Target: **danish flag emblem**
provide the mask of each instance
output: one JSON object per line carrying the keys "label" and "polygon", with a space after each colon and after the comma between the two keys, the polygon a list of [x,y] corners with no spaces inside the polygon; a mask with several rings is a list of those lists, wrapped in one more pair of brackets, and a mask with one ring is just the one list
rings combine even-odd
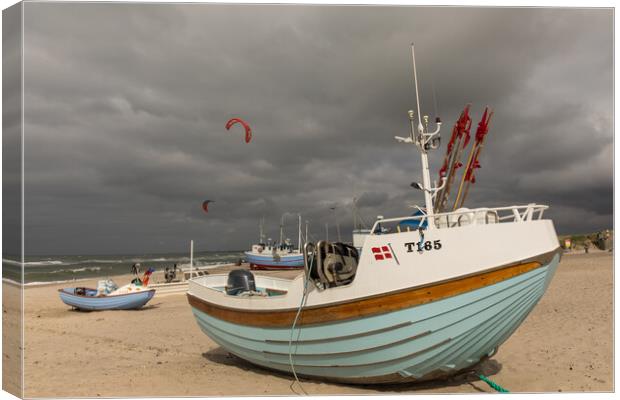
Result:
{"label": "danish flag emblem", "polygon": [[393,254],[388,246],[383,246],[381,247],[373,247],[372,250],[374,256],[377,261],[389,259],[393,259]]}

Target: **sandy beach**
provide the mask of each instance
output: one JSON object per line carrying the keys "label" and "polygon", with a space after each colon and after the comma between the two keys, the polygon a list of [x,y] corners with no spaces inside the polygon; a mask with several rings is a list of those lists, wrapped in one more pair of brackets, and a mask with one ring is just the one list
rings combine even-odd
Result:
{"label": "sandy beach", "polygon": [[[293,395],[302,392],[290,376],[264,370],[231,356],[201,332],[192,315],[184,293],[157,295],[144,309],[137,311],[74,312],[59,300],[57,290],[62,284],[27,288],[25,294],[25,397],[196,396]],[[613,257],[611,253],[598,252],[589,254],[573,254],[564,256],[549,290],[525,322],[491,359],[479,365],[477,369],[511,392],[550,392],[613,391]],[[448,380],[395,386],[349,386],[302,380],[303,389],[309,394],[320,395],[335,394],[464,393],[494,392],[470,372]],[[113,278],[120,284],[129,280],[128,276]],[[80,286],[96,285],[95,281],[84,281]]]}
{"label": "sandy beach", "polygon": [[2,323],[3,356],[2,361],[2,389],[14,394],[21,394],[21,390],[22,378],[20,373],[21,367],[21,334],[22,330],[21,321],[21,298],[18,286],[4,282],[3,283],[2,310],[3,314]]}

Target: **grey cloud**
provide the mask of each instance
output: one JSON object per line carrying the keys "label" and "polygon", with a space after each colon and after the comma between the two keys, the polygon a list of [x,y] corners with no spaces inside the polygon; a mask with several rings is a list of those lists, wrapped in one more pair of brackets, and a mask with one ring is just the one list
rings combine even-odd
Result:
{"label": "grey cloud", "polygon": [[[612,226],[612,11],[603,9],[372,7],[182,4],[27,3],[25,17],[26,223],[28,248],[34,253],[93,253],[179,251],[192,237],[202,249],[243,249],[257,237],[258,218],[265,216],[274,236],[282,213],[303,214],[316,238],[323,234],[325,223],[339,223],[344,234],[352,228],[352,199],[357,196],[359,209],[370,223],[376,215],[395,216],[411,212],[410,204],[423,202],[421,193],[410,189],[409,183],[420,179],[420,161],[414,149],[394,143],[393,136],[408,134],[407,110],[415,107],[409,43],[415,40],[423,112],[435,115],[435,103],[444,123],[442,150],[430,155],[434,179],[454,121],[465,104],[471,101],[475,124],[488,103],[496,112],[468,206],[547,202],[559,232],[595,230]],[[247,145],[238,126],[227,132],[223,124],[234,115],[250,121],[255,138]],[[206,197],[216,200],[207,216],[199,206]],[[296,237],[295,217],[286,217],[288,235]]]}

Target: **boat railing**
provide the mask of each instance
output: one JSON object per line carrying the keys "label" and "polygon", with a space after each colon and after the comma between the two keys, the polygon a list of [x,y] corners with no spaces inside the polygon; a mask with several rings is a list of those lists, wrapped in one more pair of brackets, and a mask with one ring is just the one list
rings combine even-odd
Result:
{"label": "boat railing", "polygon": [[[491,208],[461,209],[455,211],[430,215],[425,215],[409,216],[394,218],[380,219],[375,222],[371,230],[371,235],[400,232],[419,229],[418,227],[426,228],[431,221],[434,227],[440,229],[452,228],[470,225],[484,225],[498,223],[522,223],[535,220],[540,220],[548,206],[531,203],[527,205]],[[401,222],[407,222],[406,226],[401,226]],[[394,224],[396,229],[391,229]]]}

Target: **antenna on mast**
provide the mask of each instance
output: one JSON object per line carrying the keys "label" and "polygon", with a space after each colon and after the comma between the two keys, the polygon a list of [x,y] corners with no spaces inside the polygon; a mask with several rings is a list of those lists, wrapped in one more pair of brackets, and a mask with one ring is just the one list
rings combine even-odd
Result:
{"label": "antenna on mast", "polygon": [[298,214],[298,223],[299,221],[298,230],[298,249],[300,253],[302,250],[302,219],[301,214]]}
{"label": "antenna on mast", "polygon": [[279,245],[281,245],[283,244],[284,236],[283,238],[284,220],[284,216],[287,214],[285,213],[284,213],[281,218],[280,227],[280,236]]}
{"label": "antenna on mast", "polygon": [[417,110],[418,116],[418,131],[419,135],[421,133],[423,128],[421,120],[420,104],[419,97],[419,93],[417,79],[417,75],[415,57],[414,45],[415,44],[411,43],[411,47],[413,66],[414,80],[416,99]]}
{"label": "antenna on mast", "polygon": [[435,84],[433,75],[431,72],[431,81],[433,98],[434,110],[435,115],[437,116],[439,115],[437,103],[436,94]]}

